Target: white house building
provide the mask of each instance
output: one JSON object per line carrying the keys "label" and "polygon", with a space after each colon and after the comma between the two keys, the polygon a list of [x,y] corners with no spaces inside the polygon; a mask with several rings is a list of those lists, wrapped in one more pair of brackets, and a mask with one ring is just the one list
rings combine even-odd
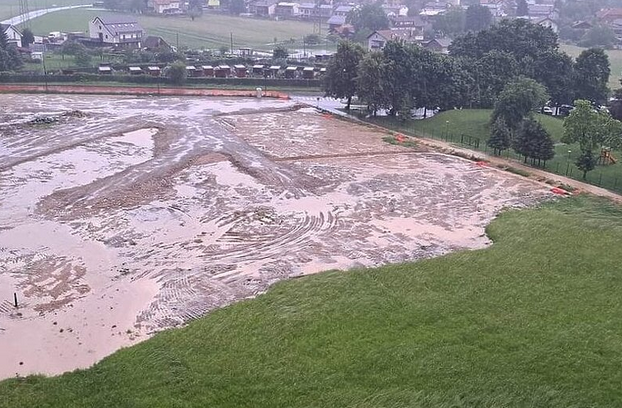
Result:
{"label": "white house building", "polygon": [[149,9],[156,13],[161,14],[176,14],[181,12],[181,0],[148,0],[147,4]]}
{"label": "white house building", "polygon": [[89,24],[89,38],[95,41],[98,40],[101,44],[123,48],[141,48],[141,44],[144,36],[144,31],[136,19],[130,16],[108,16],[104,17],[95,17]]}
{"label": "white house building", "polygon": [[6,34],[9,44],[12,44],[18,47],[22,47],[22,34],[15,26],[11,25],[0,24],[0,29]]}

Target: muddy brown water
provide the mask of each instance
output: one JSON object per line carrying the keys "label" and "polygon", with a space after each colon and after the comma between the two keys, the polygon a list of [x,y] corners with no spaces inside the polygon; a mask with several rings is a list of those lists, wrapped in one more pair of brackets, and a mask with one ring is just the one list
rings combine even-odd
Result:
{"label": "muddy brown water", "polygon": [[[380,132],[320,115],[309,108],[297,109],[290,101],[222,98],[29,95],[0,95],[0,334],[0,378],[33,373],[58,374],[72,369],[87,367],[120,348],[141,341],[160,330],[181,325],[218,307],[260,294],[276,281],[329,269],[344,269],[435,257],[456,250],[480,248],[490,244],[483,229],[502,208],[530,205],[551,195],[544,187],[520,178],[426,149],[409,149],[384,143]],[[29,121],[40,116],[59,117],[58,123],[32,125]],[[18,293],[19,308],[13,308],[13,293]]]}

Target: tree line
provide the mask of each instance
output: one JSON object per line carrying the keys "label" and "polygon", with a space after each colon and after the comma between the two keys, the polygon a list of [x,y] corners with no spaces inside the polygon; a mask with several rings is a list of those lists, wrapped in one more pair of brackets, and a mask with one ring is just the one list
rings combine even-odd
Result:
{"label": "tree line", "polygon": [[361,46],[350,42],[341,42],[335,54],[328,64],[323,90],[329,95],[350,100],[354,96],[367,105],[372,113],[384,108],[392,115],[408,111],[413,108],[438,108],[442,110],[457,108],[493,108],[505,85],[520,76],[533,79],[545,87],[553,106],[572,104],[575,99],[585,99],[601,105],[607,101],[610,70],[608,57],[602,49],[586,49],[574,60],[565,53],[558,50],[557,37],[552,30],[522,19],[503,21],[477,33],[469,33],[455,39],[449,49],[449,55],[437,54],[413,44],[404,43],[398,40],[388,41],[381,51],[366,52]]}
{"label": "tree line", "polygon": [[393,116],[404,119],[409,118],[413,109],[425,109],[493,108],[488,145],[497,155],[511,148],[533,164],[544,165],[555,155],[553,140],[541,123],[534,119],[533,113],[549,102],[553,107],[576,104],[575,109],[565,121],[564,143],[580,143],[581,155],[576,164],[585,174],[594,168],[597,158],[594,152],[605,145],[611,148],[621,147],[622,124],[597,108],[607,101],[610,67],[608,57],[601,48],[585,49],[575,60],[558,49],[557,35],[551,30],[522,19],[506,20],[476,33],[470,32],[454,40],[447,55],[437,54],[415,45],[396,40],[387,42],[381,51],[366,52],[360,45],[342,41],[328,65],[323,87],[327,95],[347,99],[346,109],[350,109],[352,98],[356,96],[374,116],[381,109]]}

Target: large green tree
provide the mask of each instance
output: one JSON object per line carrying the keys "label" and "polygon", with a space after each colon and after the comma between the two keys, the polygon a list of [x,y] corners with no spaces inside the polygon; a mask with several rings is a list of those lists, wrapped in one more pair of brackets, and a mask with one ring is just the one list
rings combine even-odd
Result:
{"label": "large green tree", "polygon": [[510,129],[514,131],[518,130],[525,117],[530,116],[535,109],[541,107],[548,100],[548,96],[544,87],[533,79],[522,77],[512,82],[508,83],[499,96],[499,98],[494,108],[491,120],[493,124],[497,119],[502,118]]}
{"label": "large green tree", "polygon": [[35,41],[34,35],[31,29],[29,28],[25,28],[22,32],[22,45],[28,49],[29,45],[34,43]]}
{"label": "large green tree", "polygon": [[569,55],[555,50],[547,50],[539,55],[537,59],[533,61],[533,77],[539,82],[546,86],[549,95],[553,106],[558,107],[563,104],[571,104],[574,100],[574,67],[572,59]]}
{"label": "large green tree", "polygon": [[550,29],[523,19],[516,19],[512,20],[503,20],[499,23],[477,33],[469,33],[454,40],[450,47],[450,54],[457,56],[470,57],[478,59],[487,53],[494,50],[511,53],[518,62],[526,56],[531,56],[534,60],[543,52],[550,50],[556,50],[558,46],[558,39],[556,34]]}
{"label": "large green tree", "polygon": [[577,58],[575,64],[575,73],[574,88],[576,98],[581,99],[588,100],[598,104],[604,104],[607,100],[609,90],[607,85],[609,80],[610,72],[610,65],[608,57],[602,48],[590,48],[582,52]]}
{"label": "large green tree", "polygon": [[477,32],[489,28],[492,22],[492,15],[489,9],[485,6],[477,4],[478,5],[471,5],[467,8],[465,18],[465,29],[468,31],[473,31]]}
{"label": "large green tree", "polygon": [[583,47],[602,47],[608,49],[613,48],[618,42],[617,36],[608,26],[604,25],[596,25],[588,30],[583,36],[580,40],[578,44]]}
{"label": "large green tree", "polygon": [[411,92],[410,82],[414,78],[412,67],[411,45],[406,45],[399,41],[388,41],[383,49],[383,61],[381,67],[381,86],[386,95],[391,115],[394,115],[401,110],[404,104],[409,104]]}
{"label": "large green tree", "polygon": [[357,94],[360,100],[366,103],[370,111],[375,116],[378,110],[388,106],[388,101],[387,96],[382,87],[382,73],[383,53],[376,51],[365,55],[359,64],[357,71],[358,74],[356,79],[357,85]]}
{"label": "large green tree", "polygon": [[433,25],[434,30],[441,33],[442,36],[454,37],[464,32],[466,24],[466,12],[460,7],[451,7],[447,12],[439,16],[434,20]]}
{"label": "large green tree", "polygon": [[516,152],[524,157],[524,161],[531,159],[533,164],[541,165],[554,157],[554,145],[551,137],[541,123],[531,118],[527,118],[522,120],[513,140],[513,148]]}
{"label": "large green tree", "polygon": [[487,146],[493,149],[494,154],[500,154],[511,146],[511,133],[505,122],[503,118],[497,118],[491,125],[491,133],[489,138],[487,142]]}
{"label": "large green tree", "polygon": [[350,109],[352,97],[356,94],[357,88],[356,79],[358,66],[365,53],[364,49],[360,45],[347,41],[341,41],[338,46],[336,53],[332,56],[328,64],[326,73],[323,84],[323,88],[327,95],[339,98],[347,98],[347,103],[346,110]]}
{"label": "large green tree", "polygon": [[475,105],[481,107],[489,108],[494,106],[498,96],[506,85],[511,81],[518,76],[521,71],[518,63],[511,53],[496,50],[492,50],[484,55],[476,61],[472,68],[475,79],[475,86],[472,97]]}
{"label": "large green tree", "polygon": [[574,143],[578,143],[582,151],[598,151],[601,147],[614,148],[618,148],[622,147],[622,122],[615,119],[606,111],[594,109],[591,103],[586,100],[576,100],[575,107],[563,123],[564,131],[562,142],[570,144]]}
{"label": "large green tree", "polygon": [[358,6],[351,10],[345,20],[350,24],[352,24],[357,32],[362,31],[371,32],[388,28],[390,23],[386,14],[379,3],[371,3]]}

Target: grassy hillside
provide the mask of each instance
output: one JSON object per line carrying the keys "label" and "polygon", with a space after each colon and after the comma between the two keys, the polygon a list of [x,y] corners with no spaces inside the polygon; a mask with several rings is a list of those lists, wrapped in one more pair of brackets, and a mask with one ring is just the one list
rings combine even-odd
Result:
{"label": "grassy hillside", "polygon": [[269,407],[613,407],[622,402],[622,331],[620,294],[622,290],[622,246],[622,209],[600,200],[580,197],[549,203],[537,209],[505,212],[489,226],[488,233],[496,243],[485,250],[463,252],[422,262],[346,272],[330,272],[278,284],[265,295],[215,312],[182,329],[166,331],[135,347],[122,350],[92,368],[49,379],[34,377],[0,382],[0,407]]}
{"label": "grassy hillside", "polygon": [[[195,48],[216,49],[223,45],[229,47],[233,33],[234,48],[249,47],[259,50],[272,50],[275,37],[278,43],[295,38],[298,43],[292,44],[290,48],[298,47],[302,48],[301,38],[313,32],[313,24],[299,21],[281,21],[265,20],[210,14],[205,14],[194,21],[184,16],[172,17],[136,16],[148,35],[163,36],[171,45],[176,45],[178,40],[180,45]],[[43,35],[53,31],[79,31],[88,32],[88,22],[96,16],[108,15],[112,13],[86,9],[64,11],[43,16],[32,21],[32,27],[34,32],[39,35]]]}
{"label": "grassy hillside", "polygon": [[[609,89],[615,89],[620,88],[620,81],[622,74],[622,50],[606,50],[606,54],[608,55],[610,61],[611,69],[611,74],[609,82]],[[561,44],[560,49],[575,58],[586,48],[571,45]]]}
{"label": "grassy hillside", "polygon": [[[30,11],[48,8],[57,7],[85,4],[92,4],[87,0],[29,0],[28,3]],[[20,0],[2,0],[0,3],[0,21],[20,15]]]}

